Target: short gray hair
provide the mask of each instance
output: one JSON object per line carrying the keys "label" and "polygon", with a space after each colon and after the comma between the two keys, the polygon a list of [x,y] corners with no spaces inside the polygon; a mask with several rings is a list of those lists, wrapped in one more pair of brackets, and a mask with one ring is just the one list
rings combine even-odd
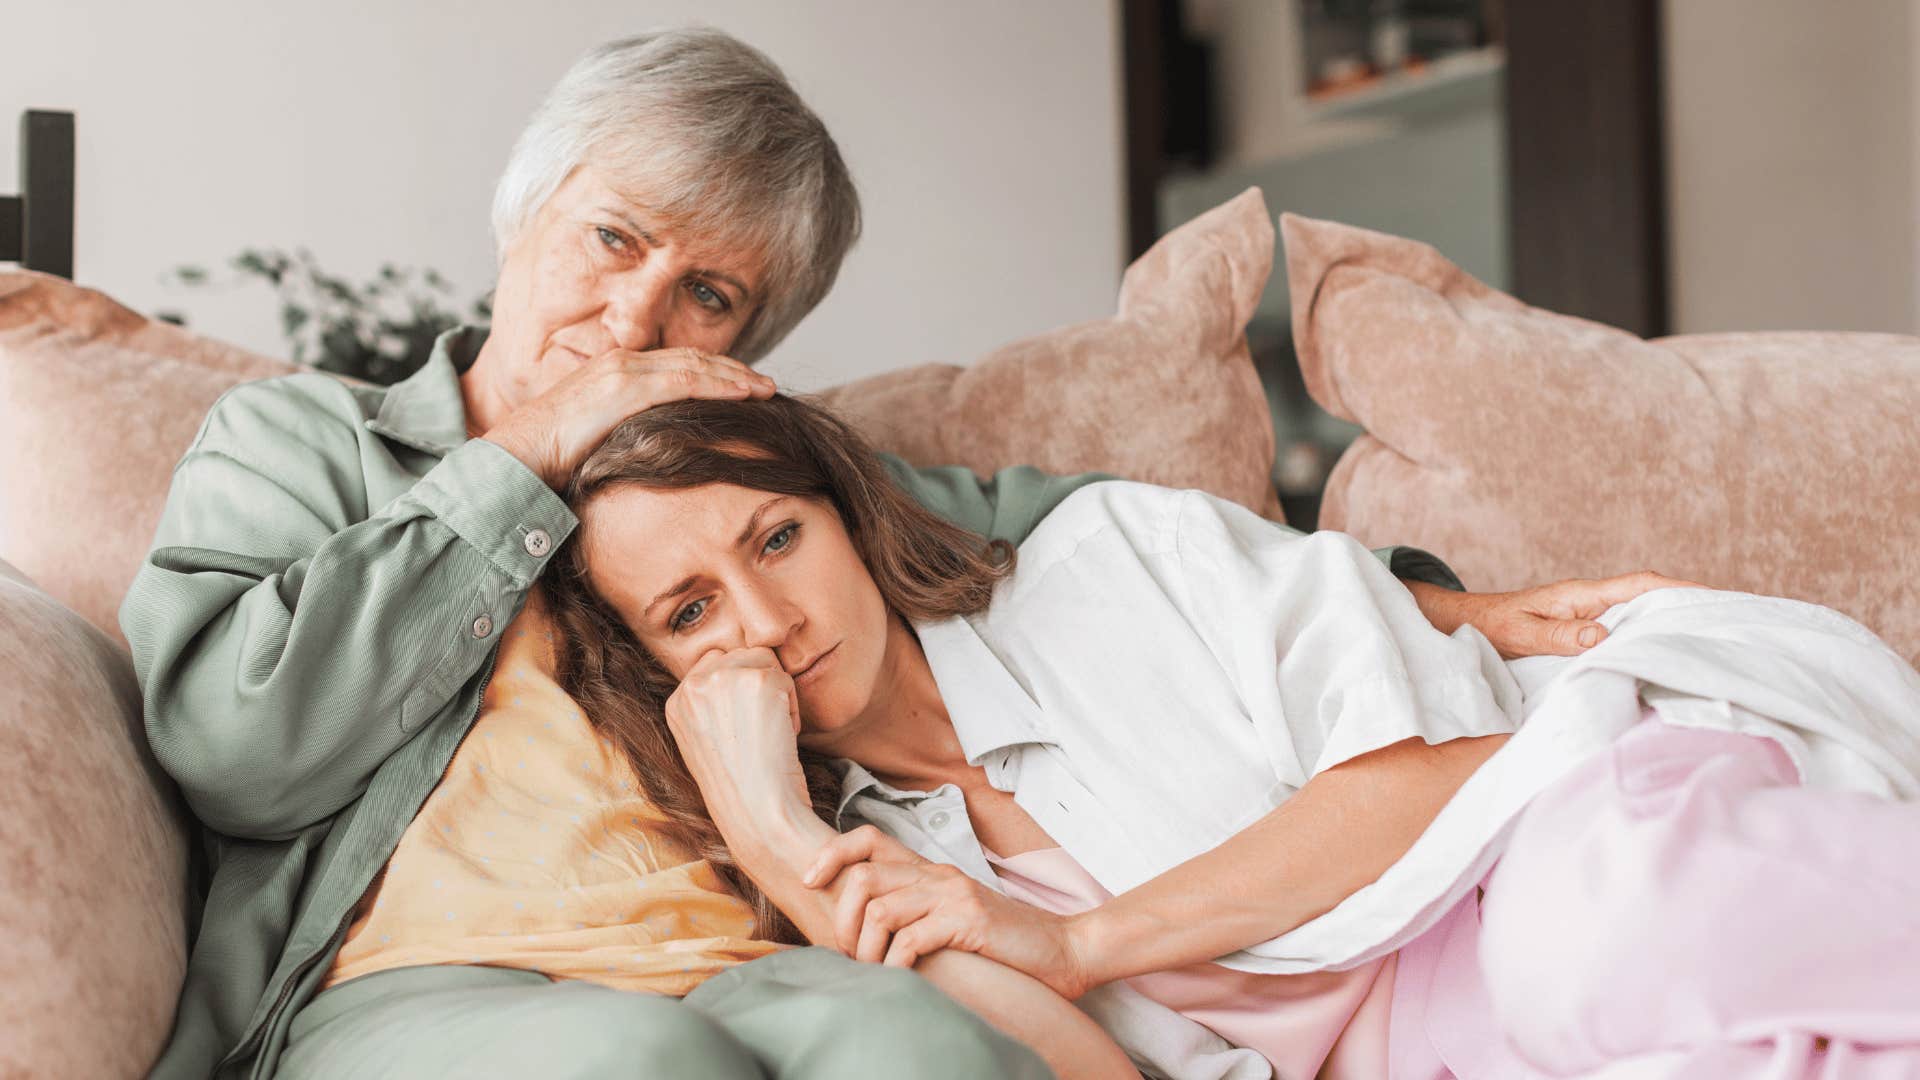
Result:
{"label": "short gray hair", "polygon": [[751,363],[769,352],[830,290],[844,256],[860,233],[860,206],[850,175],[826,127],[767,56],[724,32],[706,28],[680,28],[647,33],[595,47],[572,65],[545,98],[516,142],[496,189],[491,220],[499,257],[575,168],[591,162],[637,192],[674,227],[725,243],[749,245],[768,259],[759,304],[733,347],[734,357]]}

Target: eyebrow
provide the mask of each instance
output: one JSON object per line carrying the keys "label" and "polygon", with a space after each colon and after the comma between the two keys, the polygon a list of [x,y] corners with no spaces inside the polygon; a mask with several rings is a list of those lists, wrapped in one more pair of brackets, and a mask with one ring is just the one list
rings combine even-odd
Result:
{"label": "eyebrow", "polygon": [[[741,547],[748,543],[759,529],[765,512],[776,504],[784,500],[787,496],[776,496],[764,502],[752,513],[743,529],[734,540],[734,547]],[[642,620],[649,619],[657,606],[663,602],[683,594],[692,589],[698,580],[699,574],[687,576],[673,586],[654,597],[642,611]]]}
{"label": "eyebrow", "polygon": [[[662,244],[653,232],[643,227],[624,211],[617,207],[607,206],[602,210],[619,221],[651,247],[658,247]],[[737,291],[741,302],[752,302],[752,291],[737,277],[727,272],[715,269],[704,268],[695,270],[696,275],[720,281],[730,286]]]}

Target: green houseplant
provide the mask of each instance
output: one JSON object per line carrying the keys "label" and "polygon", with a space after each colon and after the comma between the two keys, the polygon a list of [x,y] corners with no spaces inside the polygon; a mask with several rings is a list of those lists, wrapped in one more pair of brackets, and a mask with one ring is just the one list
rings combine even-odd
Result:
{"label": "green houseplant", "polygon": [[[464,322],[486,323],[490,318],[490,294],[471,301],[463,313],[453,305],[451,284],[435,270],[382,264],[373,279],[357,284],[321,269],[311,252],[299,247],[290,253],[279,249],[246,249],[228,262],[235,283],[263,281],[274,289],[280,305],[280,321],[294,361],[374,383],[389,384],[409,376],[428,359],[435,339],[444,331]],[[215,286],[216,274],[203,266],[183,265],[169,272],[170,283],[191,288]],[[166,312],[159,317],[184,324],[183,316]]]}

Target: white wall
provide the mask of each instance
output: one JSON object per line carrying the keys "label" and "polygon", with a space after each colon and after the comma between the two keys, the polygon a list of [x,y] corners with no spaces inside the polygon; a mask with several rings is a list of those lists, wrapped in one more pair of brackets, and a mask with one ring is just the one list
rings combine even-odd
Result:
{"label": "white wall", "polygon": [[1917,121],[1915,56],[1920,55],[1920,25],[1915,0],[1850,0],[1846,3],[1808,3],[1803,0],[1667,0],[1665,24],[1671,275],[1675,330],[1683,332],[1766,329],[1920,330],[1920,204],[1916,196]]}
{"label": "white wall", "polygon": [[1118,29],[1112,0],[888,0],[706,0],[394,2],[379,0],[309,4],[181,0],[165,4],[65,0],[8,6],[0,103],[0,188],[13,189],[17,112],[26,106],[75,110],[78,132],[76,277],[144,310],[182,309],[200,331],[282,355],[274,299],[263,285],[216,296],[161,287],[160,273],[182,262],[219,263],[245,246],[309,246],[329,269],[361,276],[385,261],[440,268],[466,297],[489,288],[493,268],[486,216],[492,185],[512,140],[540,95],[585,47],[648,27],[697,20],[729,30],[772,55],[833,131],[863,193],[867,227],[833,294],[768,362],[768,369],[799,390],[927,360],[965,362],[1006,339],[1109,312],[1123,260]]}

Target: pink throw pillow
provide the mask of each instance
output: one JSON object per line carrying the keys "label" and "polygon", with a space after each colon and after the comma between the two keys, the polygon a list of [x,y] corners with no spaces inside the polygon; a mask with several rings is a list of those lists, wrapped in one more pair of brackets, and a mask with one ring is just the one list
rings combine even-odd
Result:
{"label": "pink throw pillow", "polygon": [[1243,335],[1270,274],[1274,247],[1272,223],[1259,189],[1251,189],[1166,235],[1129,267],[1121,281],[1116,316],[1047,332],[1000,347],[968,367],[934,363],[884,374],[824,392],[820,399],[853,422],[880,446],[919,466],[962,463],[983,474],[1018,463],[1058,474],[1097,471],[1174,487],[1203,489],[1279,519],[1280,513],[1270,480],[1275,445],[1270,413]]}
{"label": "pink throw pillow", "polygon": [[1446,560],[1472,591],[1500,591],[1571,577],[1598,577],[1647,568],[1718,587],[1797,598],[1839,609],[1876,631],[1905,656],[1920,657],[1920,551],[1911,528],[1920,512],[1920,337],[1841,332],[1720,334],[1644,340],[1618,329],[1532,307],[1474,280],[1425,243],[1289,214],[1282,216],[1295,340],[1309,391],[1322,408],[1367,429],[1335,466],[1321,507],[1321,524],[1371,543],[1416,543]]}
{"label": "pink throw pillow", "polygon": [[0,555],[117,642],[125,642],[117,625],[117,607],[145,554],[166,497],[172,468],[188,447],[215,398],[237,382],[295,371],[291,364],[258,356],[138,314],[101,293],[46,274],[0,271]]}

